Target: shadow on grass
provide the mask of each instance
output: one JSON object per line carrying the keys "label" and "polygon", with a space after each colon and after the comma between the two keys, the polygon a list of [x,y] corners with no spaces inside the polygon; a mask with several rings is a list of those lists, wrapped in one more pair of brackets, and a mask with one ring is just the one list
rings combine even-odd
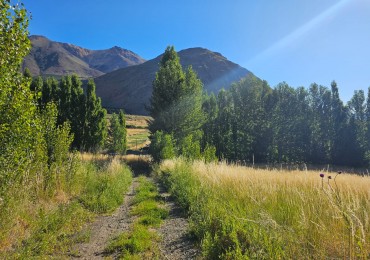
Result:
{"label": "shadow on grass", "polygon": [[135,177],[141,175],[149,176],[151,172],[151,169],[150,156],[130,155],[131,156],[127,156],[124,160],[126,163],[131,169]]}

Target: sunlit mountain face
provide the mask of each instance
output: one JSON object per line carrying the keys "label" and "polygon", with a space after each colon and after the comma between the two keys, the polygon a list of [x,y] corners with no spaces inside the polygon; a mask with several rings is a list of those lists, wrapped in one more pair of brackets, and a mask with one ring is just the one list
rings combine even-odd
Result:
{"label": "sunlit mountain face", "polygon": [[143,63],[145,60],[133,52],[116,46],[105,50],[92,50],[68,43],[55,42],[43,36],[38,36],[34,35],[29,37],[32,45],[32,48],[29,55],[24,59],[23,67],[29,69],[32,75],[37,76],[55,76],[59,77],[74,73],[83,78],[88,78],[100,76],[106,73],[122,68]]}

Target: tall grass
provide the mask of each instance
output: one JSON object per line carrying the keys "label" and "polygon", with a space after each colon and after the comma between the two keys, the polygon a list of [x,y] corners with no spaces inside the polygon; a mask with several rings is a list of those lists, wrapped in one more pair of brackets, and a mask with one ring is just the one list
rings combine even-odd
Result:
{"label": "tall grass", "polygon": [[109,212],[117,208],[124,201],[123,192],[127,190],[132,180],[131,173],[127,166],[123,166],[118,159],[114,159],[102,169],[96,169],[99,167],[93,164],[89,164],[85,179],[85,186],[82,193],[79,198],[79,200],[88,210],[98,213],[104,213]]}
{"label": "tall grass", "polygon": [[[178,160],[164,162],[160,168],[159,176],[184,208],[188,209],[191,221],[192,232],[200,239],[205,257],[211,259],[219,258],[228,259],[240,259],[246,257],[260,259],[303,259],[310,258],[315,259],[334,258],[367,259],[370,255],[370,178],[344,174],[338,175],[334,184],[335,173],[327,173],[324,179],[320,178],[319,172],[307,171],[300,171],[258,170],[251,168],[221,164],[206,164],[199,162],[191,164]],[[333,178],[328,180],[328,174]]]}
{"label": "tall grass", "polygon": [[35,190],[32,186],[24,187],[23,191],[29,191],[29,193],[19,192],[13,192],[14,196],[9,199],[6,205],[1,206],[0,219],[0,258],[20,259],[66,257],[66,254],[71,254],[71,248],[74,243],[88,239],[88,233],[81,231],[84,224],[92,220],[97,213],[110,212],[120,204],[132,178],[132,174],[128,167],[115,158],[107,158],[103,160],[87,160],[83,161],[73,156],[73,167],[69,167],[70,172],[60,173],[57,179],[59,183],[54,190]]}

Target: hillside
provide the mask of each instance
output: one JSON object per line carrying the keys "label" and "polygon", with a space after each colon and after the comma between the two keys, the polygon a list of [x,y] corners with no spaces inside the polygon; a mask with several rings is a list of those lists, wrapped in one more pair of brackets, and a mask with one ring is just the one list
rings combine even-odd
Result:
{"label": "hillside", "polygon": [[[127,113],[144,115],[148,113],[145,108],[149,103],[152,91],[152,85],[162,54],[156,58],[139,65],[128,67],[114,71],[105,75],[96,78],[95,80],[97,87],[97,95],[101,97],[103,106],[117,108],[124,108]],[[248,70],[228,60],[219,53],[202,48],[191,48],[178,52],[183,69],[191,65],[202,81],[205,89],[209,92],[217,92],[223,88],[228,88],[233,82],[238,81],[250,73]]]}
{"label": "hillside", "polygon": [[143,63],[145,60],[136,54],[128,50],[116,46],[106,50],[90,50],[71,44],[52,41],[42,36],[30,36],[32,47],[29,55],[24,58],[23,68],[29,68],[33,76],[42,75],[61,76],[73,73],[75,73],[82,78],[87,78],[100,76],[106,73],[122,68]]}

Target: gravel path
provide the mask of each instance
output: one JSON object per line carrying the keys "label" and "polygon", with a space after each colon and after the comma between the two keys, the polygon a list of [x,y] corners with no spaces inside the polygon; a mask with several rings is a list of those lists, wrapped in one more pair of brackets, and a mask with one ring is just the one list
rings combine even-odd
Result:
{"label": "gravel path", "polygon": [[109,241],[120,233],[128,230],[132,222],[132,218],[130,215],[130,206],[138,183],[135,177],[124,199],[124,203],[111,215],[98,217],[93,223],[89,225],[89,229],[91,234],[88,242],[76,245],[74,251],[78,252],[78,256],[71,257],[74,259],[103,259],[107,256],[103,254],[103,252]]}
{"label": "gravel path", "polygon": [[[104,254],[104,250],[111,239],[124,231],[128,231],[134,220],[130,213],[132,203],[138,183],[137,177],[135,177],[132,184],[124,198],[124,202],[113,214],[99,217],[91,224],[87,227],[91,234],[88,243],[77,244],[73,251],[78,253],[70,258],[74,259],[107,259],[116,258],[115,255],[108,256]],[[172,260],[183,259],[201,259],[200,249],[195,246],[194,242],[188,235],[189,224],[188,220],[179,207],[174,202],[169,194],[159,187],[160,194],[170,212],[168,218],[164,220],[162,224],[157,230],[162,239],[159,245],[161,253],[160,259],[168,259]],[[150,173],[150,168],[148,162],[138,162],[137,165],[129,165],[135,173]]]}
{"label": "gravel path", "polygon": [[166,207],[170,210],[168,218],[164,220],[158,231],[162,238],[162,240],[159,246],[163,257],[163,259],[172,259],[170,260],[179,259],[201,259],[200,254],[200,250],[195,246],[194,241],[190,238],[188,234],[189,224],[188,219],[184,215],[181,209],[177,206],[168,193],[160,192],[162,197],[166,203]]}

